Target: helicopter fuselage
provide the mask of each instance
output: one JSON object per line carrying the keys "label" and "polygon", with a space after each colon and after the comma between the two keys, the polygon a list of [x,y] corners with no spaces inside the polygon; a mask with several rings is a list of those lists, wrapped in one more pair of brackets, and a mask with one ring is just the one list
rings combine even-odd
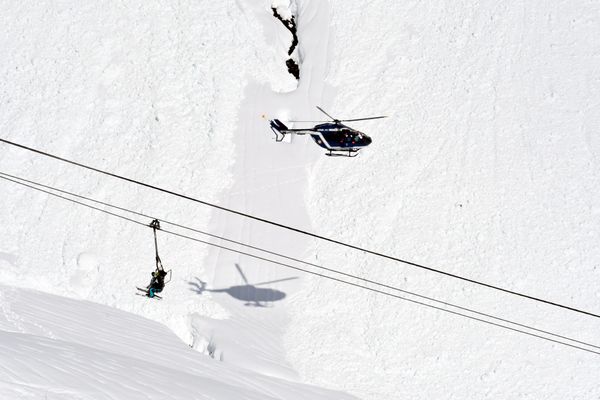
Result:
{"label": "helicopter fuselage", "polygon": [[271,129],[275,132],[277,141],[282,141],[286,134],[310,135],[317,145],[329,151],[328,155],[333,156],[338,155],[351,156],[355,156],[359,150],[371,144],[372,140],[369,136],[357,130],[351,128],[339,122],[325,123],[317,125],[312,128],[302,129],[291,129],[277,119],[271,121]]}
{"label": "helicopter fuselage", "polygon": [[340,123],[325,123],[317,125],[312,129],[315,133],[312,133],[311,136],[316,143],[323,148],[333,151],[357,151],[364,147],[368,146],[372,141],[370,137],[363,133]]}

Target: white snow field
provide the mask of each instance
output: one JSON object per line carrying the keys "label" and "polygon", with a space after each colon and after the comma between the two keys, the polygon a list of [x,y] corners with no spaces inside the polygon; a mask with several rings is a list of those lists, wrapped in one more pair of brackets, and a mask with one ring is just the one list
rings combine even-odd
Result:
{"label": "white snow field", "polygon": [[[373,144],[353,160],[321,157],[311,173],[307,203],[313,226],[319,233],[439,269],[593,312],[600,312],[600,107],[600,3],[596,1],[570,2],[455,2],[400,2],[380,0],[359,3],[333,0],[330,39],[333,43],[327,82],[337,90],[329,111],[345,118],[391,113],[392,119],[360,123],[360,127],[373,136]],[[366,399],[494,399],[503,398],[554,399],[600,399],[600,360],[598,356],[374,294],[310,277],[292,303],[292,320],[285,339],[289,358],[308,382],[344,389]],[[420,293],[599,345],[599,320],[522,299],[317,241],[309,253],[322,264]]]}
{"label": "white snow field", "polygon": [[[421,2],[333,0],[139,1],[97,3],[66,1],[2,2],[0,41],[0,137],[176,192],[479,281],[600,314],[600,138],[600,2]],[[135,286],[145,286],[155,265],[152,230],[0,179],[0,272],[2,276],[0,327],[1,393],[13,398],[151,398],[147,389],[158,381],[156,398],[401,399],[600,399],[600,356],[304,273],[248,256],[158,232],[160,256],[174,276],[158,301],[135,295]],[[600,320],[307,237],[83,169],[0,143],[0,171],[68,190],[158,217],[166,229],[315,272],[322,270],[166,224],[169,220],[234,240],[599,346]],[[275,144],[267,119],[322,120],[315,104],[341,119],[390,114],[388,119],[350,124],[373,137],[373,144],[354,158],[329,157],[306,136]],[[272,15],[271,6],[284,16],[297,15],[301,79],[297,82],[285,69],[292,35]],[[69,299],[16,288],[38,289]],[[151,219],[126,215],[146,225]]]}
{"label": "white snow field", "polygon": [[0,386],[3,399],[219,399],[302,399],[306,398],[325,399],[351,397],[309,386],[277,379],[215,361],[207,356],[202,356],[184,344],[170,331],[159,323],[109,307],[85,301],[78,301],[34,291],[0,286],[1,311],[0,322]]}

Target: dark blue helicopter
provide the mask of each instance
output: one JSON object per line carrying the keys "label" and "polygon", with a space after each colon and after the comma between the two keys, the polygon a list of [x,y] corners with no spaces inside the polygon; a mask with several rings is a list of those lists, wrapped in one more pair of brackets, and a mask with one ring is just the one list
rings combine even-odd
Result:
{"label": "dark blue helicopter", "polygon": [[270,120],[270,126],[276,136],[276,141],[281,143],[287,134],[291,134],[302,135],[309,134],[318,145],[328,151],[327,156],[340,156],[355,157],[359,150],[371,144],[372,140],[369,136],[359,131],[342,124],[342,122],[347,122],[386,118],[386,116],[381,116],[364,118],[340,120],[334,118],[324,111],[320,106],[315,107],[330,118],[333,122],[319,121],[289,121],[292,122],[325,122],[312,128],[296,129],[290,129],[283,123],[277,119]]}

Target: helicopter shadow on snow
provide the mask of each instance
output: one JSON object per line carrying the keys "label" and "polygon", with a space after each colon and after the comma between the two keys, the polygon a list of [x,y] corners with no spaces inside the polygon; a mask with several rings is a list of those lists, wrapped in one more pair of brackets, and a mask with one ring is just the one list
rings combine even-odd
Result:
{"label": "helicopter shadow on snow", "polygon": [[293,277],[264,282],[253,284],[249,283],[239,264],[235,264],[235,267],[242,278],[245,284],[241,285],[232,286],[228,288],[212,289],[208,289],[206,283],[198,278],[193,281],[187,282],[190,286],[190,290],[200,295],[205,292],[220,293],[226,293],[237,300],[244,301],[246,306],[265,307],[270,303],[282,300],[286,297],[286,293],[279,290],[269,288],[257,287],[296,279],[299,277]]}

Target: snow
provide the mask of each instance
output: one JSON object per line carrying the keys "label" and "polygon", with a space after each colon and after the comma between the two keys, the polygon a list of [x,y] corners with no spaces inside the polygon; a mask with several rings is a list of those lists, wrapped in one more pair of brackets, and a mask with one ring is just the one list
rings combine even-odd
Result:
{"label": "snow", "polygon": [[[594,132],[600,117],[598,105],[600,58],[598,4],[536,3],[406,3],[381,0],[360,8],[332,0],[333,53],[328,82],[339,89],[329,111],[343,118],[393,113],[393,119],[355,124],[373,136],[373,144],[349,164],[336,159],[320,158],[312,174],[307,201],[312,222],[321,234],[454,273],[590,311],[600,311],[600,251],[597,245],[600,225],[597,189],[600,179],[600,145]],[[414,398],[598,398],[598,357],[405,303],[311,278],[297,296],[305,301],[294,305],[286,342],[290,359],[307,381],[347,390],[365,399]],[[316,242],[310,254],[317,254],[319,263],[451,302],[599,344],[598,320],[552,308],[326,244]],[[308,352],[305,343],[318,334],[320,353]]]}
{"label": "snow", "polygon": [[267,377],[247,370],[234,368],[200,355],[180,341],[174,334],[160,324],[132,314],[89,302],[73,300],[38,292],[0,286],[0,297],[2,301],[0,319],[0,356],[3,361],[0,367],[3,398],[92,399],[299,399],[307,397],[321,399],[351,397],[317,388]]}
{"label": "snow", "polygon": [[297,15],[297,10],[295,2],[288,0],[273,0],[271,6],[271,7],[276,9],[283,19],[287,20],[291,20],[294,15]]}
{"label": "snow", "polygon": [[[0,58],[0,136],[174,191],[488,283],[595,312],[600,311],[600,204],[595,189],[600,182],[599,99],[600,45],[597,3],[504,3],[305,0],[140,2],[97,4],[70,1],[4,4],[0,45],[7,57]],[[0,270],[3,276],[0,350],[2,391],[13,398],[146,398],[148,382],[161,382],[156,398],[190,398],[190,392],[220,398],[347,398],[341,390],[363,399],[418,398],[597,398],[600,394],[597,356],[290,270],[274,264],[159,233],[161,260],[175,272],[161,302],[134,295],[134,286],[146,285],[155,263],[151,230],[1,181]],[[315,240],[1,145],[0,170],[86,195],[315,263],[596,344],[600,343],[598,320],[511,296]],[[315,105],[342,119],[385,114],[392,118],[351,124],[373,137],[373,144],[353,159],[330,158],[306,136],[275,144],[267,119],[322,119]],[[297,14],[301,79],[297,82],[284,67],[292,35],[272,16],[271,6],[285,17]],[[71,300],[15,288],[33,288]],[[337,390],[328,393],[302,382]]]}

